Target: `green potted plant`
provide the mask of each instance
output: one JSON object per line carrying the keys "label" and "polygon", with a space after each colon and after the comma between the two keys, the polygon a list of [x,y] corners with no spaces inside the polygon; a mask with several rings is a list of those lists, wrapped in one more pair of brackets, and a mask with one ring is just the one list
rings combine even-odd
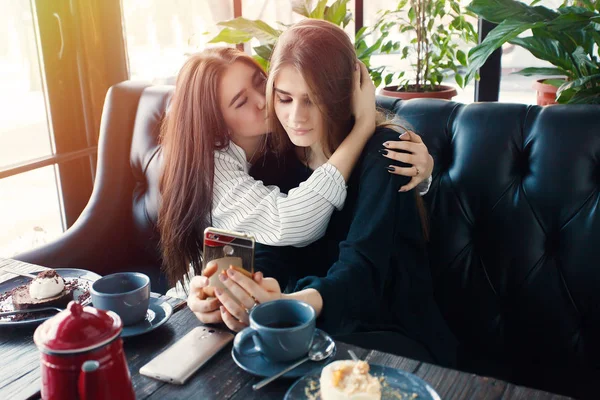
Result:
{"label": "green potted plant", "polygon": [[[514,0],[473,0],[467,8],[474,13],[491,22],[498,24],[479,45],[469,51],[469,70],[466,77],[467,81],[473,78],[477,71],[484,63],[493,51],[507,42],[524,48],[537,58],[551,63],[554,67],[542,68],[525,68],[517,73],[527,76],[536,75],[562,77],[558,79],[543,79],[533,84],[539,90],[550,89],[550,95],[538,92],[538,104],[543,105],[555,102],[571,104],[584,103],[600,104],[600,64],[599,60],[600,32],[600,3],[589,0],[572,1],[568,0],[555,10],[537,5],[541,0],[536,0],[528,4]],[[531,30],[531,36],[519,37],[522,33]]]}
{"label": "green potted plant", "polygon": [[477,42],[477,32],[467,17],[472,14],[462,8],[458,0],[400,0],[395,10],[385,11],[380,18],[385,22],[381,25],[384,30],[400,33],[409,38],[400,49],[400,58],[409,61],[414,70],[414,77],[407,76],[406,71],[386,75],[384,84],[389,85],[395,80],[398,84],[386,87],[381,91],[383,95],[403,98],[426,97],[451,98],[457,94],[455,87],[442,85],[442,80],[454,73],[456,84],[462,88],[466,84],[463,70],[467,65],[467,55],[460,47]]}
{"label": "green potted plant", "polygon": [[[245,43],[257,38],[259,45],[252,48],[256,54],[254,58],[266,69],[275,43],[280,35],[288,25],[278,22],[279,27],[275,28],[260,20],[249,20],[242,17],[220,22],[216,25],[225,27],[209,43],[225,43],[232,44]],[[372,27],[363,27],[355,34],[355,46],[358,58],[368,67],[371,76],[376,86],[380,85],[385,68],[384,66],[372,67],[370,61],[371,55],[378,52],[390,52],[399,49],[400,44],[386,39],[389,33],[385,26],[386,21],[380,20]],[[328,0],[319,0],[313,7],[313,0],[292,0],[292,11],[306,18],[322,19],[341,27],[345,28],[352,19],[352,14],[348,9],[348,0],[337,0],[328,6]],[[372,45],[367,44],[367,38],[376,31],[379,38]]]}

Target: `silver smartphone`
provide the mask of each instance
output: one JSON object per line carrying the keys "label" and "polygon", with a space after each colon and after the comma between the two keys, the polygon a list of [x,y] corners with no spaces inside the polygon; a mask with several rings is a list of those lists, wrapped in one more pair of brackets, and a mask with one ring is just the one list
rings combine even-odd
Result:
{"label": "silver smartphone", "polygon": [[139,372],[145,376],[169,383],[178,384],[184,384],[191,375],[234,339],[234,334],[222,329],[206,326],[200,326],[195,328],[168,348],[142,367]]}

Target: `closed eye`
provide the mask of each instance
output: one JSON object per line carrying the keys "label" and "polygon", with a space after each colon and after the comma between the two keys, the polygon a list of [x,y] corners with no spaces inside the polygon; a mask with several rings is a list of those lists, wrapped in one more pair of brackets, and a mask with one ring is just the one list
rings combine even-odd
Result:
{"label": "closed eye", "polygon": [[289,103],[293,100],[290,98],[282,98],[278,96],[277,95],[278,102],[281,103]]}
{"label": "closed eye", "polygon": [[247,103],[248,99],[248,97],[246,97],[243,101],[238,104],[235,108],[238,109],[245,105]]}

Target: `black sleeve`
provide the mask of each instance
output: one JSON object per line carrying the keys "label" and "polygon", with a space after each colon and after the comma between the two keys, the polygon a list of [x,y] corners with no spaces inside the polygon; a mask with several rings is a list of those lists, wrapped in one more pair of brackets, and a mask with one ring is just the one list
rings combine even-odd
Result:
{"label": "black sleeve", "polygon": [[290,246],[269,246],[261,244],[256,244],[255,255],[255,271],[261,271],[265,277],[270,277],[277,280],[281,288],[282,292],[288,292],[294,288],[289,286],[295,281],[297,268],[301,249]]}
{"label": "black sleeve", "polygon": [[[420,258],[410,254],[422,251],[423,235],[414,191],[398,192],[399,188],[408,182],[409,178],[389,173],[386,168],[392,161],[384,157],[378,152],[386,140],[398,140],[399,133],[390,129],[383,129],[377,131],[364,150],[362,161],[355,172],[358,176],[358,195],[351,224],[346,239],[340,243],[338,260],[330,267],[325,277],[310,276],[300,280],[295,290],[313,288],[319,291],[323,299],[323,309],[320,318],[320,323],[323,329],[332,334],[351,333],[361,321],[373,320],[373,316],[379,310],[386,281],[395,271],[390,271],[393,248],[400,250],[403,262],[411,263]],[[409,265],[398,267],[396,262],[393,268],[415,267]],[[408,253],[404,259],[401,253]]]}

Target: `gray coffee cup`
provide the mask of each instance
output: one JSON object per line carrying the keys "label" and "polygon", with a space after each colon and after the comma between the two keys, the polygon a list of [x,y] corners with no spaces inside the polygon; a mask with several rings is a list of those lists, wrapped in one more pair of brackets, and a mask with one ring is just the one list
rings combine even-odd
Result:
{"label": "gray coffee cup", "polygon": [[92,285],[90,290],[93,306],[99,309],[113,311],[119,315],[124,325],[129,325],[134,324],[145,319],[149,305],[150,291],[150,280],[148,276],[144,274],[135,272],[124,272],[107,275],[96,281]]}
{"label": "gray coffee cup", "polygon": [[[316,314],[313,308],[304,301],[287,300],[277,300],[261,304],[253,309],[249,316],[250,326],[237,334],[234,341],[234,347],[240,354],[248,356],[261,354],[274,361],[287,361],[294,360],[306,355],[312,344],[315,331]],[[246,349],[242,344],[248,340],[253,340],[255,345],[252,349]]]}

